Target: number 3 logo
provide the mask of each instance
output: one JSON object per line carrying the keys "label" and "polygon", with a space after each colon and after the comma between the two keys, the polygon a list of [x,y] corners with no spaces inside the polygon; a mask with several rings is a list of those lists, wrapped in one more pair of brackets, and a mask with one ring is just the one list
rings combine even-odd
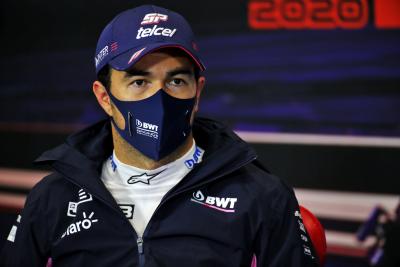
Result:
{"label": "number 3 logo", "polygon": [[127,219],[132,219],[133,217],[134,209],[134,205],[126,204],[118,204],[118,205],[124,214]]}

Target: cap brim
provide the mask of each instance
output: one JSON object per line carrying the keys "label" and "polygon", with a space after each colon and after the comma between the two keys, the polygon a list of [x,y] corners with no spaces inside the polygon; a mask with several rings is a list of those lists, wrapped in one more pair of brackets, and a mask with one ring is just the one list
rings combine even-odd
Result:
{"label": "cap brim", "polygon": [[178,43],[160,42],[159,43],[155,43],[141,47],[133,48],[119,55],[112,59],[109,63],[114,69],[119,70],[126,70],[133,66],[137,62],[146,55],[159,49],[164,48],[177,48],[183,50],[196,64],[203,72],[206,68],[199,58],[196,51],[190,47]]}

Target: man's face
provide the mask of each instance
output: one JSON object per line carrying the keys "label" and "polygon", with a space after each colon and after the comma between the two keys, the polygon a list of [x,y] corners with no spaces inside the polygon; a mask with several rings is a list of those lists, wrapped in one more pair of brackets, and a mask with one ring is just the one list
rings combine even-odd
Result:
{"label": "man's face", "polygon": [[[113,95],[120,100],[131,101],[143,100],[153,95],[159,90],[163,90],[171,96],[182,99],[188,99],[196,96],[196,104],[192,116],[192,120],[194,114],[198,107],[198,100],[204,84],[204,77],[200,77],[197,81],[194,74],[194,65],[188,58],[181,53],[172,53],[164,50],[160,50],[146,55],[139,61],[128,71],[120,71],[112,69],[111,74],[111,86],[110,90]],[[96,81],[93,88],[99,102],[108,115],[112,116],[119,127],[125,129],[125,121],[122,115],[113,103],[108,99],[100,97],[96,89]]]}

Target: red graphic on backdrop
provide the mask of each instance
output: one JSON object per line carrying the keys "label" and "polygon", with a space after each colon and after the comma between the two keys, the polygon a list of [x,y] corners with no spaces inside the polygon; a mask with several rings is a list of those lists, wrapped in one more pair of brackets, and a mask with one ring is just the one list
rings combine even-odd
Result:
{"label": "red graphic on backdrop", "polygon": [[367,25],[369,17],[369,8],[367,0],[253,0],[248,3],[248,21],[250,28],[255,29],[333,29],[337,28],[348,29],[360,29]]}
{"label": "red graphic on backdrop", "polygon": [[391,29],[395,28],[399,29],[400,27],[400,1],[398,0],[375,0],[374,4],[375,18],[375,24],[377,28],[384,29]]}

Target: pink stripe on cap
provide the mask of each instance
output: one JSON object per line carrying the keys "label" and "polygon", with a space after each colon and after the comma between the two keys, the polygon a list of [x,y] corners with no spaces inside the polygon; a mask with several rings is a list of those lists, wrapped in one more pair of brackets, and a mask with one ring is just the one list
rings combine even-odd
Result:
{"label": "pink stripe on cap", "polygon": [[141,54],[146,48],[146,47],[143,48],[137,51],[133,54],[128,62],[128,64],[129,64]]}

